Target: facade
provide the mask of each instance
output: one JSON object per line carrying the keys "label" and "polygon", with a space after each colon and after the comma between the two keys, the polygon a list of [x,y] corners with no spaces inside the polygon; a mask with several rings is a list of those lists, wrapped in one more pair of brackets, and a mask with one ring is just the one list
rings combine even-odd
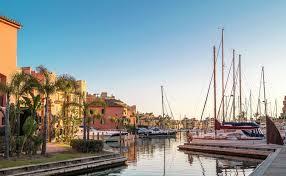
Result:
{"label": "facade", "polygon": [[97,119],[93,118],[92,119],[91,125],[96,128],[99,129],[115,129],[119,128],[118,124],[115,119],[125,118],[129,119],[129,125],[135,125],[136,123],[136,116],[135,118],[136,112],[136,105],[130,106],[126,104],[120,100],[117,99],[113,96],[108,96],[106,92],[102,92],[100,95],[96,94],[87,94],[86,101],[88,103],[98,100],[104,101],[106,105],[105,109],[105,111],[103,106],[93,106],[92,105],[91,110],[95,111],[96,113],[103,116],[103,122]]}
{"label": "facade", "polygon": [[[19,23],[6,17],[0,16],[0,68],[0,82],[2,83],[6,83],[12,74],[13,73],[17,71],[17,33],[21,26]],[[1,94],[0,95],[0,107],[4,107],[6,103],[5,95]],[[4,125],[3,115],[1,113],[0,116],[0,126]]]}
{"label": "facade", "polygon": [[139,114],[139,116],[140,118],[138,124],[139,126],[143,126],[154,127],[159,125],[159,117],[154,115],[153,113],[143,113]]}
{"label": "facade", "polygon": [[200,125],[199,121],[195,118],[190,118],[190,119],[186,117],[184,117],[184,119],[180,122],[182,123],[182,127],[185,129],[189,129],[198,128]]}

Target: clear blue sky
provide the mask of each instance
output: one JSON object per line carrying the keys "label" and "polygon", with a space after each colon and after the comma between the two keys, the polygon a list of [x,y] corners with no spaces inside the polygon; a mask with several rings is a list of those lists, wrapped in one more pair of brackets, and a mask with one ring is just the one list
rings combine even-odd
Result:
{"label": "clear blue sky", "polygon": [[[234,48],[243,55],[243,71],[244,97],[251,88],[255,97],[259,86],[260,69],[264,64],[266,71],[267,92],[270,100],[274,105],[274,99],[278,98],[278,107],[280,112],[286,85],[284,73],[286,62],[285,56],[286,42],[286,1],[246,0],[237,1],[221,0],[198,1],[192,0],[104,0],[87,0],[83,1],[69,0],[53,0],[39,1],[35,0],[15,1],[8,1],[0,0],[0,14],[10,17],[19,21],[23,24],[23,29],[19,32],[18,43],[18,66],[30,66],[35,67],[41,63],[57,73],[68,73],[79,79],[87,80],[89,92],[107,91],[130,104],[136,104],[141,111],[160,113],[160,84],[165,85],[170,103],[176,115],[199,116],[207,88],[212,66],[212,45],[218,44],[220,35],[219,26],[225,26],[225,54],[228,65],[231,57],[231,49]],[[211,103],[209,103],[207,113],[211,113]]]}

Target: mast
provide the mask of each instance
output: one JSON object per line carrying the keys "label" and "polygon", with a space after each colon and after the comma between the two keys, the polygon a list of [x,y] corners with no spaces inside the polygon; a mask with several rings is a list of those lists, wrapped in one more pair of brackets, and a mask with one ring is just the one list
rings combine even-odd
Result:
{"label": "mast", "polygon": [[164,108],[164,97],[163,86],[161,86],[161,93],[162,101],[161,99],[162,103],[161,101],[162,105],[162,115],[163,119],[165,115]]}
{"label": "mast", "polygon": [[[214,116],[215,124],[217,119],[216,116],[216,49],[214,45],[213,47],[213,61],[214,67],[213,71],[214,79]],[[216,127],[215,129],[215,137],[217,133],[216,131]]]}
{"label": "mast", "polygon": [[[165,114],[164,109],[164,97],[163,86],[161,86],[161,93],[162,101],[161,99],[162,103],[162,118],[164,119]],[[164,141],[164,146],[163,144],[164,150],[164,156],[163,171],[163,175],[165,176],[165,162],[166,164],[165,159],[165,139]]]}
{"label": "mast", "polygon": [[265,110],[264,108],[265,117],[267,117],[267,102],[266,97],[265,84],[264,70],[264,65],[262,68],[263,83],[264,94],[264,98]]}
{"label": "mast", "polygon": [[250,104],[250,118],[252,118],[252,98],[251,91],[250,89],[250,94],[249,98]]}
{"label": "mast", "polygon": [[235,50],[233,50],[233,95],[232,93],[233,99],[233,120],[235,120]]}
{"label": "mast", "polygon": [[248,109],[248,105],[247,98],[245,96],[245,100],[244,111],[246,113],[244,113],[246,121],[247,121]]}
{"label": "mast", "polygon": [[275,118],[277,119],[278,116],[277,111],[277,99],[275,99]]}
{"label": "mast", "polygon": [[239,115],[241,120],[242,114],[242,98],[241,94],[242,90],[241,81],[241,54],[239,54]]}
{"label": "mast", "polygon": [[225,92],[224,87],[224,29],[223,27],[221,32],[222,34],[221,36],[223,37],[221,38],[222,44],[222,110],[223,124],[225,121],[225,107],[224,107],[225,105],[224,100],[225,94],[224,90]]}

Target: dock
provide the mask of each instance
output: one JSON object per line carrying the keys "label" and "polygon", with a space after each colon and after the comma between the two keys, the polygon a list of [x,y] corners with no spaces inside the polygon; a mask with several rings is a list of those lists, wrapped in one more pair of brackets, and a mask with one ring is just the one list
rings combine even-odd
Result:
{"label": "dock", "polygon": [[65,160],[61,161],[44,163],[40,164],[27,165],[23,166],[0,169],[0,176],[8,175],[13,176],[27,176],[25,175],[33,176],[37,176],[42,175],[40,176],[57,175],[75,175],[107,169],[120,166],[124,166],[127,159],[119,154],[115,153],[107,154],[95,156],[80,158]]}
{"label": "dock", "polygon": [[283,147],[278,149],[273,153],[270,154],[267,158],[267,159],[262,162],[253,172],[250,176],[274,176],[272,175],[279,176],[285,176],[286,172],[286,148],[285,146]]}
{"label": "dock", "polygon": [[181,150],[187,153],[190,152],[198,152],[209,155],[216,155],[230,157],[230,156],[244,158],[248,158],[262,160],[264,161],[252,172],[251,176],[284,176],[286,172],[286,146],[277,145],[273,144],[268,144],[264,141],[240,141],[218,140],[217,141],[211,140],[195,140],[190,143],[186,143],[177,147]]}

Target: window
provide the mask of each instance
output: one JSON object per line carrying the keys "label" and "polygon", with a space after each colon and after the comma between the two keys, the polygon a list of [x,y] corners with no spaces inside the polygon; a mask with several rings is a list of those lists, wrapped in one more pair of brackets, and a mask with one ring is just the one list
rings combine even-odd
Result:
{"label": "window", "polygon": [[104,110],[106,109],[102,109],[101,112],[103,114],[106,112]]}

